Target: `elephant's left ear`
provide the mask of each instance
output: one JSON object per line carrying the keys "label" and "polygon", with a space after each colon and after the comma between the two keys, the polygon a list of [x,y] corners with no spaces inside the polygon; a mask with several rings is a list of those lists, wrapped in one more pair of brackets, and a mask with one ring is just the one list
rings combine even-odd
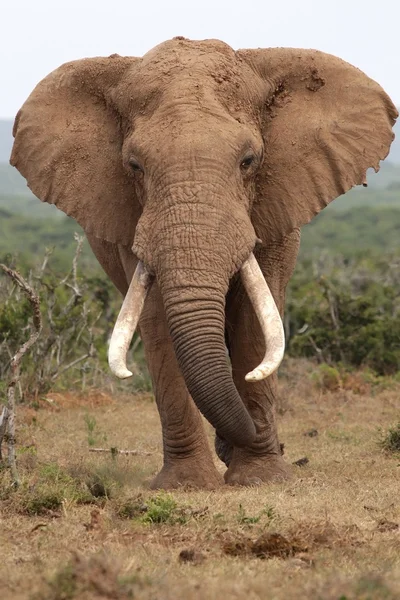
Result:
{"label": "elephant's left ear", "polygon": [[278,237],[306,223],[331,201],[354,186],[365,182],[368,167],[379,171],[379,162],[387,156],[394,135],[392,131],[398,112],[390,99],[380,86],[355,67],[331,55],[313,50],[274,48],[268,49],[238,51],[238,55],[265,81],[267,93],[263,127],[265,158],[258,182],[258,196],[254,208],[254,223],[259,236]]}

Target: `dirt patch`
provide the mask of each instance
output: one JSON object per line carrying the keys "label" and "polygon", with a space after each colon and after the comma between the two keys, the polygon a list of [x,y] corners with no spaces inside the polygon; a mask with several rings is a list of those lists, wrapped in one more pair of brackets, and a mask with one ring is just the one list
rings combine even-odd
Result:
{"label": "dirt patch", "polygon": [[354,524],[344,525],[337,525],[328,520],[311,522],[307,521],[300,521],[290,531],[292,537],[301,540],[303,545],[312,550],[322,547],[331,549],[341,547],[355,547],[364,544],[363,533],[358,526]]}
{"label": "dirt patch", "polygon": [[376,530],[383,533],[385,532],[396,531],[400,531],[400,526],[399,524],[385,519],[382,519],[377,522]]}
{"label": "dirt patch", "polygon": [[311,91],[314,92],[318,91],[319,89],[325,85],[325,79],[321,76],[316,68],[315,68],[311,70],[311,72],[310,79],[306,87]]}
{"label": "dirt patch", "polygon": [[40,409],[45,409],[58,411],[72,408],[85,407],[89,409],[111,405],[116,403],[116,400],[110,395],[99,390],[91,390],[85,393],[61,392],[52,392],[48,394],[43,398],[38,401]]}
{"label": "dirt patch", "polygon": [[[297,525],[284,535],[276,532],[265,532],[256,538],[248,534],[242,533],[234,535],[230,534],[225,534],[221,544],[222,551],[226,554],[232,556],[252,556],[262,559],[267,559],[276,557],[285,559],[300,555],[304,560],[304,554],[321,547],[330,548],[341,546],[358,546],[362,544],[362,536],[358,527],[354,525],[338,527],[329,522],[316,522],[310,523],[304,522]],[[313,560],[311,558],[307,558],[307,563]]]}
{"label": "dirt patch", "polygon": [[278,533],[264,533],[256,539],[252,539],[246,535],[234,536],[228,536],[222,543],[222,549],[225,554],[232,556],[254,556],[261,559],[266,559],[275,557],[282,558],[287,558],[292,557],[297,553],[307,552],[308,548],[303,545],[301,541],[294,538],[290,539]]}
{"label": "dirt patch", "polygon": [[193,565],[198,565],[203,563],[205,559],[205,555],[197,550],[193,548],[188,548],[190,549],[185,549],[180,552],[178,559],[180,563],[189,563]]}

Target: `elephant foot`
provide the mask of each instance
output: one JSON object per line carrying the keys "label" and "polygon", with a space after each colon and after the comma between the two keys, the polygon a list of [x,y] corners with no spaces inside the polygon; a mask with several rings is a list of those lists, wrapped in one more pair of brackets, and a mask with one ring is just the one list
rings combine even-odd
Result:
{"label": "elephant foot", "polygon": [[248,486],[260,485],[263,483],[281,482],[291,478],[291,467],[285,462],[281,456],[271,454],[260,457],[251,456],[253,457],[233,457],[224,476],[225,481],[227,485]]}
{"label": "elephant foot", "polygon": [[213,490],[219,487],[224,483],[222,475],[217,471],[213,463],[202,463],[196,456],[195,458],[179,459],[166,463],[158,474],[153,480],[150,485],[150,489],[161,489],[168,490],[181,488],[188,489],[200,489]]}

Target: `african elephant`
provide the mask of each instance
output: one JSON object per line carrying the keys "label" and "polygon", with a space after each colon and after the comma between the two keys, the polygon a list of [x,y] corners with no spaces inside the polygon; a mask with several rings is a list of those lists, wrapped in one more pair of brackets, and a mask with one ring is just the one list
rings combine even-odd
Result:
{"label": "african elephant", "polygon": [[280,454],[274,411],[278,367],[284,348],[282,321],[285,289],[294,268],[300,240],[300,228],[333,199],[365,181],[367,168],[379,169],[379,163],[389,152],[397,110],[380,86],[356,68],[331,55],[312,50],[282,48],[235,50],[218,40],[192,41],[179,37],[160,44],[141,58],[117,56],[85,59],[64,64],[39,83],[16,116],[11,163],[18,168],[37,197],[58,207],[81,224],[100,264],[125,298],[108,352],[112,370],[121,377],[129,376],[124,356],[136,326],[140,329],[163,431],[164,466],[151,485],[155,488],[172,488],[183,485],[212,488],[222,483],[203,430],[201,412],[216,429],[216,453],[226,463],[225,483],[249,485],[288,476],[288,468]]}

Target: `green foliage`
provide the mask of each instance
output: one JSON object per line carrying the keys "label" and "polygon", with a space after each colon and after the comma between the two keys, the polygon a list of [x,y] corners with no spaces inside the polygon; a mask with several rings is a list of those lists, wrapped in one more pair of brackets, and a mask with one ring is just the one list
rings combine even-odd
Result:
{"label": "green foliage", "polygon": [[[52,255],[48,252],[44,259],[39,260],[31,271],[24,275],[40,296],[43,325],[43,331],[33,349],[23,358],[20,390],[22,397],[37,400],[51,390],[62,389],[110,386],[111,390],[117,385],[122,389],[132,388],[138,390],[149,389],[150,385],[142,349],[136,348],[133,382],[117,383],[112,377],[107,364],[107,342],[120,307],[121,300],[118,294],[113,291],[111,282],[105,276],[80,274],[75,256],[75,266],[59,275],[52,271]],[[10,360],[20,346],[29,338],[30,324],[32,319],[31,308],[27,300],[8,277],[2,276],[0,280],[0,379],[4,391],[8,377]],[[87,431],[94,445],[93,431]],[[69,256],[70,266],[73,255]],[[130,364],[134,360],[129,356]]]}
{"label": "green foliage", "polygon": [[64,501],[72,502],[80,504],[94,503],[95,499],[83,482],[75,478],[64,470],[58,465],[54,463],[43,464],[38,473],[34,487],[23,483],[20,490],[14,496],[14,500],[18,504],[20,513],[30,515],[47,515],[60,510]]}
{"label": "green foliage", "polygon": [[[126,462],[119,461],[111,453],[107,460],[99,464],[92,467],[87,467],[86,472],[83,472],[83,478],[91,494],[96,497],[105,497],[109,499],[117,497],[125,486],[132,485],[135,476],[141,477],[141,472],[137,467],[127,468]],[[136,473],[131,472],[136,468]]]}
{"label": "green foliage", "polygon": [[[400,232],[400,188],[385,192],[372,190],[369,196],[362,195],[362,204],[357,208],[357,194],[365,194],[354,190],[355,200],[347,194],[334,202],[312,221],[303,228],[300,256],[302,260],[319,259],[321,252],[332,256],[338,253],[346,259],[363,258],[370,256],[374,260],[383,253],[397,252],[399,244]],[[338,209],[339,200],[342,205],[342,210]],[[387,205],[376,206],[385,201]],[[372,205],[365,205],[366,201]]]}
{"label": "green foliage", "polygon": [[150,497],[147,501],[147,509],[141,520],[143,523],[154,524],[158,524],[163,523],[168,524],[183,523],[187,521],[181,511],[179,510],[176,502],[172,496],[164,493],[161,493],[153,497]]}
{"label": "green foliage", "polygon": [[382,375],[390,375],[400,371],[400,276],[398,268],[400,257],[387,256],[377,260],[363,259],[356,261],[337,260],[335,264],[327,258],[325,263],[320,260],[319,264],[305,263],[299,265],[291,282],[287,299],[287,328],[289,332],[288,352],[293,356],[316,357],[319,361],[331,365],[337,363],[359,367],[369,367],[376,373]]}
{"label": "green foliage", "polygon": [[239,504],[237,519],[238,523],[242,525],[250,525],[259,524],[263,519],[266,520],[267,525],[278,517],[274,508],[270,506],[266,506],[258,515],[251,516],[247,515],[245,510],[241,504]]}
{"label": "green foliage", "polygon": [[92,447],[96,445],[107,441],[107,435],[99,429],[97,422],[95,417],[86,413],[84,416],[84,420],[87,430],[87,439],[89,447]]}
{"label": "green foliage", "polygon": [[192,517],[205,511],[194,511],[189,507],[180,507],[171,495],[163,492],[145,499],[140,494],[138,497],[126,500],[121,503],[117,509],[117,513],[120,518],[137,520],[142,523],[151,525],[158,524],[166,524],[171,525],[187,523]]}
{"label": "green foliage", "polygon": [[141,497],[140,495],[138,498],[128,499],[123,501],[117,508],[117,514],[120,518],[125,519],[136,519],[141,518],[146,511],[147,507]]}
{"label": "green foliage", "polygon": [[38,489],[34,492],[28,493],[23,504],[23,509],[21,512],[30,516],[37,515],[46,515],[61,508],[63,499],[63,496],[61,490],[48,490]]}
{"label": "green foliage", "polygon": [[311,378],[319,389],[323,390],[327,390],[334,391],[338,389],[342,386],[342,379],[340,373],[337,368],[331,366],[323,363],[318,366],[318,368],[311,374]]}
{"label": "green foliage", "polygon": [[69,563],[64,568],[60,569],[50,581],[49,584],[49,588],[53,594],[48,596],[48,598],[59,598],[63,600],[71,600],[75,597],[78,590],[77,580],[73,564]]}
{"label": "green foliage", "polygon": [[[52,250],[51,271],[65,273],[71,268],[71,261],[75,250],[74,233],[83,233],[78,224],[70,218],[65,216],[53,206],[51,208],[29,198],[14,198],[11,207],[9,199],[0,197],[0,261],[12,266],[9,261],[13,261],[20,271],[26,271],[37,266],[37,263],[44,254],[46,247]],[[80,259],[81,268],[92,276],[101,275],[101,270],[87,242],[85,242]],[[10,208],[15,210],[16,206],[21,212],[13,212]]]}
{"label": "green foliage", "polygon": [[381,439],[378,441],[383,450],[389,453],[400,453],[400,422],[395,425],[387,430],[387,432],[380,431]]}

